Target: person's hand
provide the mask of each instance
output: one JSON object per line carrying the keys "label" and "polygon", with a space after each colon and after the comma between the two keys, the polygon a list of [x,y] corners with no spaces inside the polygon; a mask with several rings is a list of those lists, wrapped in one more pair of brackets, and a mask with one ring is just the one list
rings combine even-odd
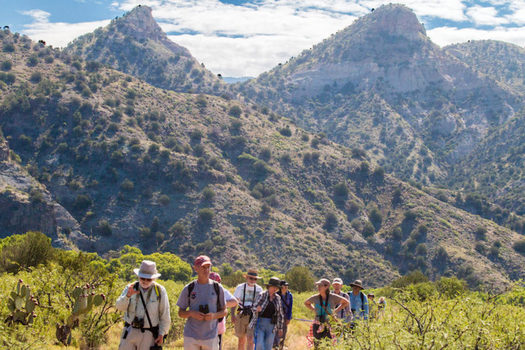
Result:
{"label": "person's hand", "polygon": [[202,321],[204,320],[205,314],[202,313],[198,311],[190,311],[190,317],[191,317],[197,320]]}
{"label": "person's hand", "polygon": [[139,293],[139,290],[135,290],[134,288],[134,284],[136,283],[132,283],[128,285],[128,288],[126,296],[129,298],[134,295]]}
{"label": "person's hand", "polygon": [[257,306],[256,310],[257,312],[261,312],[262,311],[262,307],[261,306]]}
{"label": "person's hand", "polygon": [[155,343],[158,345],[162,345],[163,341],[163,335],[160,335],[156,338]]}
{"label": "person's hand", "polygon": [[203,314],[203,320],[206,321],[210,321],[214,319],[216,314],[217,313],[210,313],[206,314]]}

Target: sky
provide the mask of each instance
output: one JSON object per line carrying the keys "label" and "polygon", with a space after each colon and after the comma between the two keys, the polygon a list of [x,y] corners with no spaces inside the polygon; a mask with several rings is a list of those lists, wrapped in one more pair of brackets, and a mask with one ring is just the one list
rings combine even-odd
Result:
{"label": "sky", "polygon": [[[56,47],[64,47],[76,37],[108,24],[110,20],[125,13],[140,4],[152,7],[153,16],[172,41],[189,49],[193,56],[213,72],[228,77],[256,76],[295,56],[338,31],[352,24],[355,19],[390,1],[362,0],[183,0],[0,0],[0,26],[9,26],[11,31],[27,35],[34,40],[43,40]],[[525,47],[525,0],[398,0],[413,10],[425,27],[431,40],[440,46],[472,40],[490,39],[506,41]]]}

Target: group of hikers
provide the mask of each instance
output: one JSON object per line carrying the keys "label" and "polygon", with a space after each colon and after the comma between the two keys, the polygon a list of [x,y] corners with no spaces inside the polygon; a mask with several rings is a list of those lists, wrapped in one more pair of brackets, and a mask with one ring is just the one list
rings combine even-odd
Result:
{"label": "group of hikers", "polygon": [[[198,278],[186,285],[181,292],[177,301],[179,317],[186,319],[184,330],[184,350],[222,350],[222,337],[226,330],[226,319],[229,309],[238,341],[238,350],[262,350],[283,349],[289,323],[292,319],[293,295],[288,289],[289,283],[276,277],[271,277],[265,285],[265,290],[257,283],[261,278],[256,269],[249,269],[245,275],[246,282],[239,284],[232,295],[221,283],[220,274],[211,271],[212,262],[208,256],[202,255],[194,259],[193,268]],[[119,350],[155,350],[162,349],[162,344],[169,330],[171,324],[169,300],[165,288],[154,280],[160,277],[154,261],[143,260],[139,268],[133,269],[139,281],[127,285],[116,301],[116,308],[124,313],[124,323]],[[311,330],[314,348],[318,347],[319,341],[325,338],[332,338],[329,320],[330,317],[347,324],[353,329],[357,321],[381,316],[386,306],[385,298],[381,298],[375,303],[373,294],[364,295],[361,279],[349,284],[353,291],[349,294],[342,291],[343,283],[342,278],[336,278],[331,282],[325,277],[316,282],[318,293],[307,299],[304,304],[309,309],[315,312]],[[370,313],[370,305],[375,305],[375,311]]]}

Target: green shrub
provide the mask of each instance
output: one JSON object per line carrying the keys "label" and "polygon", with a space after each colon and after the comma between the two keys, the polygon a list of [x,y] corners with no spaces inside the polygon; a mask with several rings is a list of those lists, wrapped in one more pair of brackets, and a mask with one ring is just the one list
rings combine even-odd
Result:
{"label": "green shrub", "polygon": [[406,275],[399,278],[395,280],[391,283],[391,286],[395,288],[403,288],[408,286],[408,285],[426,282],[428,282],[428,277],[424,275],[421,271],[417,270],[411,272]]}
{"label": "green shrub", "polygon": [[347,198],[350,191],[346,183],[347,182],[340,182],[333,187],[334,195],[343,199],[345,199]]}
{"label": "green shrub", "polygon": [[0,272],[16,273],[21,269],[25,269],[31,267],[35,267],[41,264],[45,264],[54,257],[54,249],[51,245],[51,239],[42,233],[38,232],[30,232],[20,235],[13,235],[0,240]]}
{"label": "green shrub", "polygon": [[304,266],[293,266],[290,270],[286,272],[285,279],[290,285],[290,289],[299,293],[314,290],[314,277],[312,274],[310,269]]}
{"label": "green shrub", "polygon": [[324,228],[328,231],[330,231],[337,227],[338,223],[338,219],[336,213],[332,211],[330,211],[325,214],[325,219]]}
{"label": "green shrub", "polygon": [[75,200],[73,204],[73,208],[77,210],[82,210],[88,208],[92,203],[92,202],[91,198],[87,195],[83,194],[79,194],[75,199]]}
{"label": "green shrub", "polygon": [[123,191],[130,192],[134,190],[134,182],[128,179],[126,179],[121,183],[120,187]]}
{"label": "green shrub", "polygon": [[435,282],[436,288],[439,294],[449,299],[452,299],[463,294],[467,289],[466,282],[455,277],[447,278],[449,277],[442,277],[437,281]]}
{"label": "green shrub", "polygon": [[279,129],[279,133],[284,136],[289,137],[292,135],[292,132],[289,126],[286,126],[286,127]]}
{"label": "green shrub", "polygon": [[239,118],[241,115],[242,111],[240,107],[236,105],[233,105],[229,110],[229,115],[235,117],[235,118]]}
{"label": "green shrub", "polygon": [[519,253],[523,255],[525,255],[525,239],[521,239],[521,240],[516,241],[513,245],[514,250]]}
{"label": "green shrub", "polygon": [[109,220],[101,219],[103,220],[99,220],[96,230],[100,235],[105,236],[111,236],[112,234],[112,228],[108,221]]}
{"label": "green shrub", "polygon": [[11,61],[7,60],[3,61],[0,65],[0,69],[4,71],[7,71],[11,70],[12,66],[12,65]]}
{"label": "green shrub", "polygon": [[207,225],[211,224],[214,217],[214,213],[213,209],[209,208],[203,208],[198,211],[198,218],[200,222]]}
{"label": "green shrub", "polygon": [[202,196],[204,200],[208,201],[212,201],[215,197],[216,195],[214,190],[210,187],[205,187],[202,192]]}

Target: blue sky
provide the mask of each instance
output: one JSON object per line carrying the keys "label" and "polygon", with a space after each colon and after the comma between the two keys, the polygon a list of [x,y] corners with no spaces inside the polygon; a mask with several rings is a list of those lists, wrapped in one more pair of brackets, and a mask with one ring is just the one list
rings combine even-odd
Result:
{"label": "blue sky", "polygon": [[[227,76],[255,76],[296,55],[339,30],[348,26],[357,18],[390,1],[366,0],[249,0],[31,0],[1,0],[0,26],[8,25],[14,31],[26,34],[34,40],[42,39],[52,45],[62,47],[78,36],[105,25],[113,18],[121,15],[139,4],[153,7],[153,16],[173,41],[188,48],[196,58],[214,72]],[[501,40],[525,46],[525,0],[399,0],[412,9],[424,24],[430,38],[440,46],[470,40],[490,39]]]}

